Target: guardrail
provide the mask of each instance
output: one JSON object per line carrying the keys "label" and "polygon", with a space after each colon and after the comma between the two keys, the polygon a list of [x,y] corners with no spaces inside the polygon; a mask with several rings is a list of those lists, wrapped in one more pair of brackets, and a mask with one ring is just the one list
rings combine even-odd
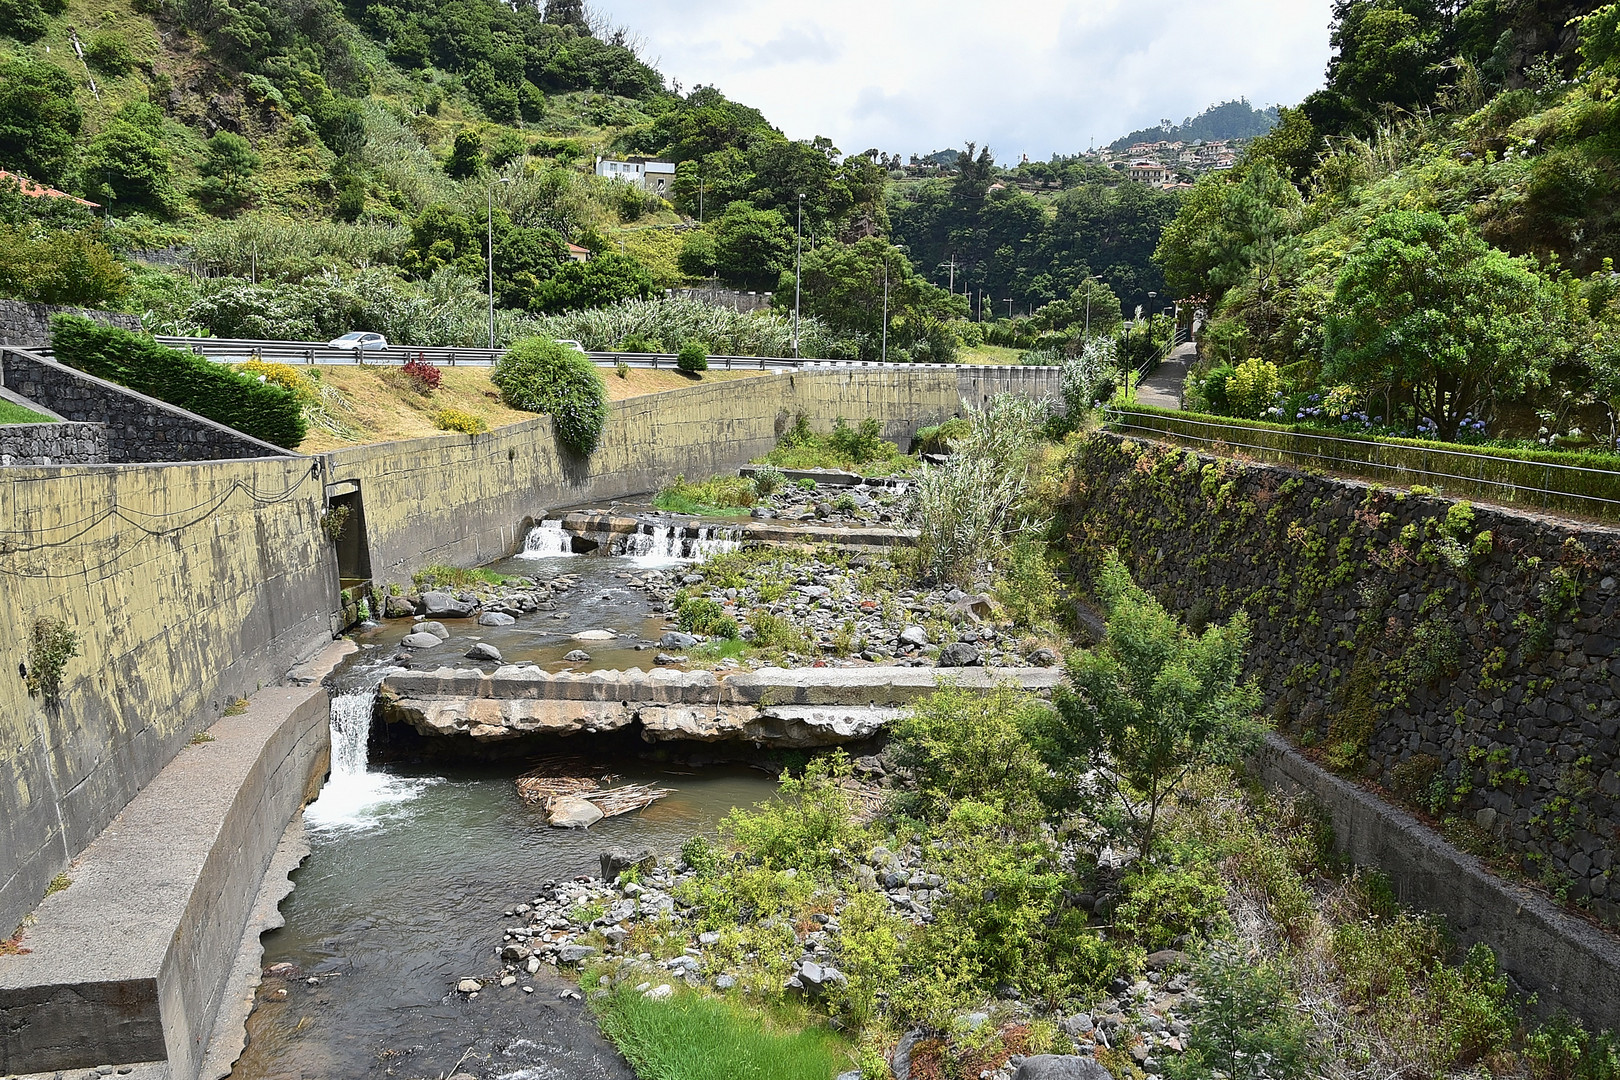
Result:
{"label": "guardrail", "polygon": [[[329,366],[400,366],[415,359],[440,366],[492,366],[507,350],[470,347],[447,347],[391,346],[384,350],[337,349],[324,342],[310,342],[156,336],[158,343],[221,362],[232,363],[255,359],[282,363]],[[997,367],[1006,365],[890,364],[868,361],[728,356],[709,356],[709,368],[724,370],[794,370],[822,368],[896,369]],[[630,368],[676,369],[676,354],[589,352],[585,354],[598,366],[613,367],[622,362]]]}
{"label": "guardrail", "polygon": [[1287,430],[1118,406],[1105,409],[1104,422],[1109,431],[1132,432],[1220,453],[1239,450],[1246,456],[1351,473],[1371,480],[1430,486],[1451,495],[1468,494],[1495,501],[1610,519],[1620,519],[1620,472],[1559,462],[1530,460],[1467,450],[1409,445],[1395,442]]}

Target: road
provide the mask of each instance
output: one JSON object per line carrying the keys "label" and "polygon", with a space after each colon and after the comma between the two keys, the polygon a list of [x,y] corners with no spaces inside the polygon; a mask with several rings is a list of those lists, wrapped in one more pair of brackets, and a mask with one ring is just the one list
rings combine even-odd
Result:
{"label": "road", "polygon": [[1195,343],[1189,342],[1179,346],[1156,368],[1154,372],[1139,384],[1136,397],[1138,404],[1171,409],[1181,409],[1184,385],[1189,369],[1196,359],[1197,347]]}

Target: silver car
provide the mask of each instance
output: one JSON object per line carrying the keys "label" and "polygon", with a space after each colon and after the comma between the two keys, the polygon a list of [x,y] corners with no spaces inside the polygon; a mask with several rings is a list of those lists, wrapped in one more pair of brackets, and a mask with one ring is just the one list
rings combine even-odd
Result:
{"label": "silver car", "polygon": [[367,352],[386,350],[389,346],[385,337],[377,333],[356,331],[345,334],[327,343],[330,348],[352,351],[356,350]]}

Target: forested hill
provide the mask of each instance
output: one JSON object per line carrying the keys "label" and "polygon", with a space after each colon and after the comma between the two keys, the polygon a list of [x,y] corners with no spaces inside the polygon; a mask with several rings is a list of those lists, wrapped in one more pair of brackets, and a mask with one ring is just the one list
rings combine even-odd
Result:
{"label": "forested hill", "polygon": [[1255,110],[1246,98],[1213,105],[1197,116],[1188,118],[1178,125],[1167,119],[1153,128],[1141,129],[1114,141],[1109,148],[1120,153],[1136,143],[1164,141],[1216,141],[1256,137],[1265,134],[1276,122],[1279,109],[1275,106]]}

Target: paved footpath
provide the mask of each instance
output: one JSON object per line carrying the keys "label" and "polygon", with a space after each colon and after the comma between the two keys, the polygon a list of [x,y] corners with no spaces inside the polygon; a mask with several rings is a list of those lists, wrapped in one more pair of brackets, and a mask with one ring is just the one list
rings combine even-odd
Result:
{"label": "paved footpath", "polygon": [[1196,344],[1190,342],[1177,347],[1139,386],[1136,397],[1139,404],[1171,409],[1181,409],[1183,388],[1190,367],[1196,359],[1197,349]]}

